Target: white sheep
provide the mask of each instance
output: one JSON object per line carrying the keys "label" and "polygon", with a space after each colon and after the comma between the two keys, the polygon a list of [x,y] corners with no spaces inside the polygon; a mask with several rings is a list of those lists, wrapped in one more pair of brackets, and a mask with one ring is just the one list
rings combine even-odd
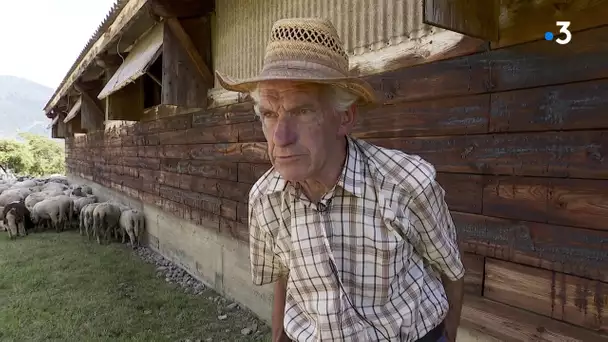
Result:
{"label": "white sheep", "polygon": [[5,206],[10,203],[23,200],[32,192],[29,188],[12,188],[7,190],[6,190],[0,194],[0,206]]}
{"label": "white sheep", "polygon": [[74,215],[78,215],[81,211],[84,206],[88,204],[91,204],[97,202],[97,198],[94,196],[88,196],[86,197],[79,197],[74,199],[74,206],[73,211],[74,209]]}
{"label": "white sheep", "polygon": [[61,218],[63,219],[61,220],[62,226],[62,230],[73,227],[73,220],[74,204],[73,199],[68,196],[62,195],[58,195],[60,196],[55,196],[48,199],[55,201],[59,204],[62,215]]}
{"label": "white sheep", "polygon": [[144,230],[144,218],[142,214],[138,211],[133,209],[129,209],[121,212],[119,223],[122,239],[122,243],[125,244],[125,232],[129,237],[130,241],[133,248],[139,246],[140,242],[141,236]]}
{"label": "white sheep", "polygon": [[26,208],[31,211],[34,205],[39,202],[43,200],[62,195],[63,193],[62,191],[55,189],[51,189],[47,190],[43,190],[39,192],[34,192],[28,195],[25,199],[25,204]]}
{"label": "white sheep", "polygon": [[31,211],[31,217],[34,224],[40,227],[49,224],[59,233],[64,226],[67,220],[65,208],[62,205],[61,201],[52,198],[50,199],[46,199],[40,202],[36,203]]}
{"label": "white sheep", "polygon": [[83,232],[86,233],[87,239],[90,239],[90,235],[93,231],[93,213],[96,206],[101,203],[90,203],[92,204],[87,204],[82,207],[80,214],[80,220],[79,229],[80,235],[83,235]]}
{"label": "white sheep", "polygon": [[96,206],[93,212],[93,233],[100,245],[102,235],[104,239],[108,244],[112,234],[116,240],[118,237],[118,229],[121,212],[121,208],[116,204],[105,202]]}

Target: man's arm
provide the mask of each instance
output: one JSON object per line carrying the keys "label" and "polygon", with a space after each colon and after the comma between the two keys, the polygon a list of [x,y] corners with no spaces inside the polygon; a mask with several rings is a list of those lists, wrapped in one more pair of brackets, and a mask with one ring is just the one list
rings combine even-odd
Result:
{"label": "man's arm", "polygon": [[445,290],[449,305],[449,310],[444,322],[445,328],[446,336],[450,342],[455,342],[458,328],[460,324],[461,313],[463,301],[464,287],[464,276],[458,280],[454,281],[442,274],[441,279]]}
{"label": "man's arm", "polygon": [[427,262],[440,272],[442,282],[449,304],[448,312],[444,322],[448,340],[451,342],[455,341],[461,314],[464,290],[464,268],[461,261],[455,226],[444,198],[445,192],[434,179],[410,202],[411,218],[414,228],[413,239],[416,243],[416,249]]}
{"label": "man's arm", "polygon": [[[274,283],[274,294],[272,316],[272,341],[277,342],[290,341],[284,332],[283,323],[285,305],[288,271],[281,261],[279,256],[273,252],[274,238],[263,229],[255,212],[255,205],[249,205],[250,255],[252,278],[254,285],[261,285]],[[266,224],[266,222],[260,222]]]}
{"label": "man's arm", "polygon": [[285,306],[286,293],[287,285],[287,277],[282,277],[277,280],[274,286],[274,293],[271,328],[272,328],[272,342],[289,342],[290,340],[286,334],[284,330],[283,322],[284,318]]}

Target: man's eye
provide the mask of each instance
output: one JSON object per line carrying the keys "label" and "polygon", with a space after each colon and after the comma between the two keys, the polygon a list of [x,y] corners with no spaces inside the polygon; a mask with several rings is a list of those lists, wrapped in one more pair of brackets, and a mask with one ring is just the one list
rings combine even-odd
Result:
{"label": "man's eye", "polygon": [[308,114],[312,111],[310,109],[306,108],[301,108],[303,109],[299,109],[297,112],[298,115],[303,115]]}
{"label": "man's eye", "polygon": [[261,117],[268,118],[276,117],[276,114],[272,112],[263,112]]}

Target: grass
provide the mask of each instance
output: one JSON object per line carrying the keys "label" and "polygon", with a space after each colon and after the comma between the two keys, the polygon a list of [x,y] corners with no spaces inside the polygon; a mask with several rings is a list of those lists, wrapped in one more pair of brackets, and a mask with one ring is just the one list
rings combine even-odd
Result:
{"label": "grass", "polygon": [[[269,335],[268,327],[258,322],[260,333],[248,336],[241,335],[240,330],[259,320],[243,310],[219,310],[227,304],[217,304],[210,298],[218,295],[211,290],[207,290],[201,295],[187,294],[176,285],[169,284],[155,276],[155,266],[144,262],[131,250],[118,244],[100,246],[86,241],[74,231],[58,234],[53,232],[33,234],[10,242],[4,232],[0,236],[0,341],[182,341],[186,339],[206,341],[247,341],[268,339]],[[225,321],[216,319],[220,312],[229,316]]]}

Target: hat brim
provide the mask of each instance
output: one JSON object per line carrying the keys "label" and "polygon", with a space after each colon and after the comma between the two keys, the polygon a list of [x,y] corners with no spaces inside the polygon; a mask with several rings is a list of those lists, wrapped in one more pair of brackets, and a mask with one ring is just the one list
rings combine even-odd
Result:
{"label": "hat brim", "polygon": [[292,81],[325,84],[329,84],[341,87],[358,96],[359,99],[357,104],[362,105],[370,104],[376,102],[375,94],[373,89],[368,83],[361,79],[354,77],[319,77],[315,75],[308,75],[304,72],[281,75],[264,75],[242,80],[234,80],[227,76],[222,74],[218,71],[215,72],[220,84],[224,89],[237,92],[246,93],[253,91],[260,82],[269,81]]}

